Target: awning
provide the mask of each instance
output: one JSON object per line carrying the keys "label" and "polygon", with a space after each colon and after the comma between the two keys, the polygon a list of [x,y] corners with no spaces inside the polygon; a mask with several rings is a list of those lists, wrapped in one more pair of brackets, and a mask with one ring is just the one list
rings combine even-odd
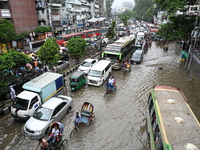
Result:
{"label": "awning", "polygon": [[91,18],[91,19],[87,21],[89,22],[94,22],[98,21],[98,18]]}
{"label": "awning", "polygon": [[100,17],[99,19],[98,17],[98,21],[102,21],[106,19],[104,17]]}

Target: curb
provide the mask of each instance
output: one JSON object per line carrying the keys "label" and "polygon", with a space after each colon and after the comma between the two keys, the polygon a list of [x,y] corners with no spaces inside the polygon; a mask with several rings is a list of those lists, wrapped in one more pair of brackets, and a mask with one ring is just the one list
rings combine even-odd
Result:
{"label": "curb", "polygon": [[12,106],[9,106],[5,108],[1,111],[0,112],[0,118],[1,118],[6,115],[10,113],[10,107]]}

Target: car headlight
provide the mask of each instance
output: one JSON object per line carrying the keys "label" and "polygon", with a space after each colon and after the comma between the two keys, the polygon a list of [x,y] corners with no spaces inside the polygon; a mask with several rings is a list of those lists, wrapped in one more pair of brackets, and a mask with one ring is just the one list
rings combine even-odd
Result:
{"label": "car headlight", "polygon": [[36,134],[40,134],[41,132],[41,130],[36,130],[35,132]]}

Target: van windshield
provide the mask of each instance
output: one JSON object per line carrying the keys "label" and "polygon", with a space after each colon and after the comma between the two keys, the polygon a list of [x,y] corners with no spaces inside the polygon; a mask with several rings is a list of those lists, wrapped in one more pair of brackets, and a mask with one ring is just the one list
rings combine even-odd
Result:
{"label": "van windshield", "polygon": [[45,108],[43,107],[39,107],[35,112],[33,116],[35,119],[46,121],[49,120],[52,112],[52,109]]}
{"label": "van windshield", "polygon": [[102,74],[101,71],[94,70],[90,70],[89,75],[89,76],[100,77],[101,77]]}
{"label": "van windshield", "polygon": [[16,97],[12,105],[13,107],[21,110],[27,110],[29,102],[28,100],[23,99]]}

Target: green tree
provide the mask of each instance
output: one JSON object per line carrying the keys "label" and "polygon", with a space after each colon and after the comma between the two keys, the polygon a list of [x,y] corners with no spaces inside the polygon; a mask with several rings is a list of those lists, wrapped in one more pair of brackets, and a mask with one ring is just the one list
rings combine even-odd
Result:
{"label": "green tree", "polygon": [[59,51],[60,49],[57,43],[56,44],[56,39],[54,38],[48,38],[43,45],[43,47],[42,45],[38,51],[38,56],[41,61],[45,64],[48,65],[52,70],[52,68],[55,64],[57,67],[58,61],[60,58]]}
{"label": "green tree", "polygon": [[115,0],[106,0],[106,9],[107,17],[110,18],[111,17],[111,13],[112,7],[111,7],[114,1]]}
{"label": "green tree", "polygon": [[108,29],[106,36],[107,38],[112,39],[115,37],[116,33],[115,32],[116,20],[113,20],[111,25]]}
{"label": "green tree", "polygon": [[0,95],[1,95],[8,90],[8,85],[9,87],[10,82],[16,80],[17,77],[13,75],[9,75],[8,72],[11,68],[14,72],[15,71],[20,67],[24,66],[28,63],[31,62],[31,59],[26,55],[15,50],[16,49],[11,49],[9,52],[1,54],[0,57],[0,79],[1,77],[0,84]]}
{"label": "green tree", "polygon": [[0,43],[3,43],[8,44],[8,42],[16,39],[17,37],[17,35],[13,24],[9,21],[5,19],[1,19],[3,20],[0,20]]}
{"label": "green tree", "polygon": [[194,23],[196,19],[196,16],[182,15],[177,16],[171,15],[173,16],[169,16],[170,22],[161,26],[161,28],[157,34],[161,37],[165,37],[167,39],[172,40],[185,38],[190,37],[190,34],[191,32],[194,28]]}
{"label": "green tree", "polygon": [[153,15],[155,15],[156,11],[155,12],[155,8],[153,4],[153,0],[135,0],[135,5],[133,9],[133,17],[138,20],[142,20],[148,22],[152,22],[153,20]]}
{"label": "green tree", "polygon": [[131,17],[125,14],[120,14],[119,17],[121,21],[122,19],[124,26],[127,26],[127,23],[128,19],[132,18]]}
{"label": "green tree", "polygon": [[52,28],[43,26],[39,26],[33,30],[35,31],[33,32],[39,33],[50,32],[52,30],[50,29]]}
{"label": "green tree", "polygon": [[197,4],[197,0],[154,0],[154,3],[161,9],[159,10],[164,10],[168,11],[169,14],[173,14],[179,10],[184,8],[184,6]]}
{"label": "green tree", "polygon": [[71,38],[68,42],[68,52],[72,58],[73,57],[76,58],[78,63],[79,63],[79,59],[85,54],[86,48],[86,41],[80,37],[74,37],[76,38]]}

